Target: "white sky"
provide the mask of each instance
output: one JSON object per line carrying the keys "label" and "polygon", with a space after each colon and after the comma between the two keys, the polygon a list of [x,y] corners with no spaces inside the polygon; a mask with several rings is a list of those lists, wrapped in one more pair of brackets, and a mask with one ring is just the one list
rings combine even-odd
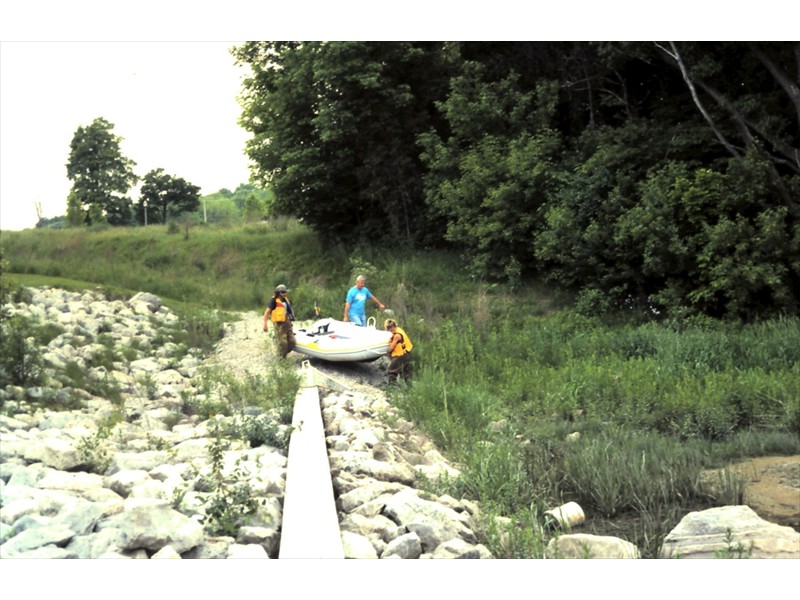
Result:
{"label": "white sky", "polygon": [[307,0],[303,3],[275,3],[264,0],[227,0],[223,3],[200,3],[193,0],[138,0],[134,3],[99,0],[33,0],[0,4],[0,229],[11,230],[35,226],[37,219],[35,203],[40,201],[45,218],[64,214],[71,182],[65,177],[70,143],[77,128],[101,116],[114,124],[124,155],[137,163],[135,171],[140,177],[157,167],[200,187],[202,195],[248,182],[248,162],[242,151],[249,135],[236,124],[241,112],[237,100],[245,70],[235,66],[227,49],[238,39],[348,40],[448,39],[452,40],[733,39],[795,39],[800,18],[800,1],[762,0],[757,11],[748,9],[748,15],[727,4],[722,15],[719,3],[675,0],[668,5],[654,5],[635,0],[568,0],[557,3],[520,3],[516,0],[495,0],[489,4],[472,0],[409,0],[379,4],[371,0]]}
{"label": "white sky", "polygon": [[165,172],[201,187],[201,194],[213,193],[224,187],[232,189],[248,181],[249,173],[243,146],[250,135],[236,124],[242,110],[236,100],[246,69],[236,66],[228,50],[233,42],[0,42],[0,229],[13,230],[34,226],[37,220],[35,202],[41,202],[45,218],[64,214],[71,184],[66,175],[69,145],[77,128],[101,116],[115,125],[113,133],[123,138],[120,145],[123,155],[137,163],[134,171],[141,177],[154,168],[164,168]]}

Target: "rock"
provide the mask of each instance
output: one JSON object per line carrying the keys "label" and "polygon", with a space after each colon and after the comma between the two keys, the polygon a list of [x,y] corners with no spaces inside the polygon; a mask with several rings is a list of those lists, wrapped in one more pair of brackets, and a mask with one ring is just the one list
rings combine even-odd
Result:
{"label": "rock", "polygon": [[173,548],[168,545],[152,555],[151,559],[181,559],[181,555]]}
{"label": "rock", "polygon": [[403,530],[389,519],[381,515],[377,515],[373,517],[368,517],[358,514],[351,514],[344,516],[340,523],[340,529],[344,531],[349,531],[367,537],[377,535],[384,543],[389,543],[396,539]]}
{"label": "rock", "polygon": [[800,533],[789,527],[774,524],[762,519],[749,506],[726,506],[700,511],[692,512],[685,516],[671,532],[665,537],[659,558],[714,558],[718,557],[783,558],[800,558]]}
{"label": "rock", "polygon": [[475,535],[462,521],[460,514],[440,504],[420,498],[415,490],[407,489],[387,499],[383,513],[394,522],[418,534],[422,542],[423,552],[432,551],[443,542],[455,538],[459,538],[469,543],[478,543]]}
{"label": "rock", "polygon": [[433,552],[431,558],[460,559],[488,559],[493,558],[490,552],[484,546],[470,544],[459,538],[454,538],[440,544]]}
{"label": "rock", "polygon": [[[9,386],[0,391],[0,402],[15,403],[13,414],[0,415],[0,545],[2,556],[48,558],[267,558],[278,555],[287,463],[286,450],[262,446],[254,448],[226,433],[219,480],[212,474],[211,457],[217,426],[232,432],[240,425],[236,416],[208,419],[186,410],[214,400],[214,392],[191,380],[212,364],[225,367],[237,379],[266,373],[260,314],[231,324],[213,356],[203,361],[191,354],[181,358],[182,347],[172,342],[154,343],[164,323],[174,327],[178,319],[154,296],[142,292],[129,301],[106,301],[97,293],[75,294],[61,290],[32,290],[30,304],[16,304],[14,310],[63,325],[64,331],[42,349],[50,383],[32,388]],[[324,381],[338,392],[322,394],[323,413],[346,557],[372,558],[491,557],[485,549],[475,544],[470,522],[478,507],[450,497],[425,500],[416,495],[417,478],[456,477],[458,472],[410,422],[400,419],[386,397],[368,384],[384,378],[385,364],[363,366],[350,376],[337,373]],[[240,520],[236,538],[211,536],[201,526],[210,502],[217,502],[235,486],[257,502],[256,512]],[[63,373],[66,368],[83,370],[87,390]],[[277,420],[277,411],[253,407],[247,414]],[[99,397],[97,384],[113,387],[114,397]],[[104,366],[87,367],[102,354]],[[116,356],[107,362],[111,348]]]}
{"label": "rock", "polygon": [[197,522],[171,508],[166,502],[152,499],[127,499],[124,512],[109,519],[100,526],[120,529],[125,540],[124,551],[142,548],[152,551],[157,551],[167,545],[172,546],[178,553],[183,553],[200,544],[204,537],[202,526]]}
{"label": "rock", "polygon": [[261,545],[255,544],[231,544],[228,550],[228,554],[227,558],[232,559],[269,559],[269,556],[266,551]]}
{"label": "rock", "polygon": [[342,531],[341,536],[344,553],[345,558],[354,559],[377,559],[378,555],[372,543],[367,537],[348,531]]}
{"label": "rock", "polygon": [[633,559],[640,558],[639,550],[634,544],[613,536],[600,536],[588,534],[566,534],[552,539],[547,543],[546,558],[564,558],[573,559],[590,558],[613,559]]}
{"label": "rock", "polygon": [[125,499],[130,495],[132,489],[150,478],[150,476],[146,470],[139,469],[137,470],[129,470],[119,471],[105,478],[103,482],[105,487],[110,489]]}
{"label": "rock", "polygon": [[396,538],[389,543],[381,555],[381,558],[389,558],[394,556],[405,559],[418,559],[422,553],[422,547],[420,538],[416,533],[412,532]]}
{"label": "rock", "polygon": [[276,527],[262,527],[244,526],[240,528],[239,533],[236,539],[236,543],[248,545],[251,544],[257,544],[263,547],[267,551],[268,555],[277,557],[279,548],[280,538],[280,533]]}
{"label": "rock", "polygon": [[149,312],[155,313],[162,306],[162,302],[160,298],[152,294],[145,292],[139,292],[129,299],[129,303],[132,305],[142,303],[148,307]]}
{"label": "rock", "polygon": [[51,526],[47,525],[42,527],[27,529],[14,536],[5,543],[0,546],[0,556],[4,558],[11,558],[49,545],[64,546],[75,536],[75,532],[63,525]]}
{"label": "rock", "polygon": [[381,482],[372,480],[375,482],[366,482],[361,486],[341,495],[338,500],[338,504],[342,512],[346,513],[350,513],[358,507],[379,497],[383,496],[387,497],[406,489],[402,484],[387,482]]}
{"label": "rock", "polygon": [[64,471],[75,468],[82,465],[84,460],[73,441],[67,440],[60,438],[47,438],[36,444],[28,445],[24,453],[24,458],[30,462],[40,462],[44,464],[60,471]]}

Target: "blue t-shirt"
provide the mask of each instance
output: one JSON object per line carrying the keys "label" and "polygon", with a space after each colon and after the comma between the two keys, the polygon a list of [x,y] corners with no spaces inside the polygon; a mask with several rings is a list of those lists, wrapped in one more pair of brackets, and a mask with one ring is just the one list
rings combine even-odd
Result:
{"label": "blue t-shirt", "polygon": [[360,289],[354,285],[349,291],[345,300],[351,305],[348,312],[348,318],[353,322],[362,325],[366,325],[365,310],[366,301],[372,298],[372,294],[365,286]]}

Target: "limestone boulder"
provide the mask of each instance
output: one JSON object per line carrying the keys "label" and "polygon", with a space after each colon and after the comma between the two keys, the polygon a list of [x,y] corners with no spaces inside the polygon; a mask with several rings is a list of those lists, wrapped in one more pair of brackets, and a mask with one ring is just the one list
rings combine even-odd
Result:
{"label": "limestone boulder", "polygon": [[773,524],[761,518],[749,506],[726,506],[688,513],[669,534],[665,537],[659,558],[717,558],[721,557],[762,558],[785,558],[796,559],[800,558],[800,533],[789,527]]}

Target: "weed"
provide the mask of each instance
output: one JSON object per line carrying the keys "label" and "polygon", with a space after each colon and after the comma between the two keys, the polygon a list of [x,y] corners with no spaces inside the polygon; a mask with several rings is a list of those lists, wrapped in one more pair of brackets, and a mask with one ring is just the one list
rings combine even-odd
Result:
{"label": "weed", "polygon": [[157,384],[153,377],[148,373],[137,380],[139,384],[143,386],[145,391],[146,397],[151,400],[155,398],[157,393]]}
{"label": "weed", "polygon": [[730,559],[747,559],[751,558],[754,546],[754,543],[751,541],[748,547],[744,546],[741,541],[734,542],[733,532],[729,526],[726,530],[726,534],[725,539],[726,547],[715,551],[714,554],[715,558]]}
{"label": "weed", "polygon": [[218,428],[215,426],[213,440],[209,447],[211,464],[213,488],[205,504],[204,513],[201,522],[211,535],[224,535],[236,537],[239,529],[247,517],[255,514],[265,501],[254,498],[251,489],[248,483],[240,479],[237,471],[232,482],[227,481],[223,472],[223,463],[224,455],[227,445]]}
{"label": "weed", "polygon": [[107,442],[117,424],[123,420],[123,416],[119,413],[116,413],[103,422],[98,424],[98,428],[93,434],[85,436],[78,442],[77,449],[81,458],[82,463],[89,472],[100,474],[104,474],[110,465],[111,461],[111,454]]}
{"label": "weed", "polygon": [[44,379],[42,352],[40,346],[54,337],[60,329],[55,329],[50,325],[41,325],[37,320],[27,318],[21,315],[14,315],[0,320],[0,388],[4,388],[7,384],[29,387],[41,384]]}
{"label": "weed", "polygon": [[246,415],[242,418],[241,427],[241,437],[248,442],[251,447],[257,447],[263,445],[285,450],[288,449],[289,439],[291,435],[292,427],[280,427],[278,423],[269,418],[265,415]]}
{"label": "weed", "polygon": [[521,510],[512,518],[500,516],[495,509],[490,508],[482,513],[476,533],[481,541],[496,558],[520,559],[537,558],[545,558],[546,536],[540,524],[539,514],[536,509],[527,509]]}

